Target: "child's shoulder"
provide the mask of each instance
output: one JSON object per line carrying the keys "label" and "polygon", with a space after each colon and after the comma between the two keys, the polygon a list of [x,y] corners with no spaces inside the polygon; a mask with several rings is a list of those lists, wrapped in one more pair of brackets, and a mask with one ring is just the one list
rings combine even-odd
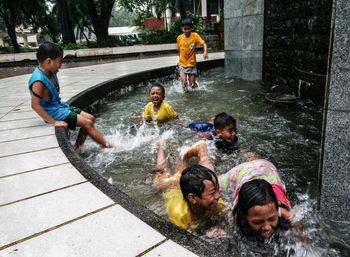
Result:
{"label": "child's shoulder", "polygon": [[33,83],[38,81],[43,83],[43,82],[45,78],[44,74],[42,73],[38,67],[31,73],[31,74],[29,78],[29,82],[28,80],[29,85],[32,85]]}
{"label": "child's shoulder", "polygon": [[181,40],[184,36],[184,33],[181,34],[177,36],[177,40]]}
{"label": "child's shoulder", "polygon": [[192,221],[192,219],[188,204],[187,203],[184,199],[180,189],[173,189],[168,191],[163,194],[163,198],[165,199],[165,205],[167,212],[169,218],[171,222],[180,227],[184,229],[188,229]]}

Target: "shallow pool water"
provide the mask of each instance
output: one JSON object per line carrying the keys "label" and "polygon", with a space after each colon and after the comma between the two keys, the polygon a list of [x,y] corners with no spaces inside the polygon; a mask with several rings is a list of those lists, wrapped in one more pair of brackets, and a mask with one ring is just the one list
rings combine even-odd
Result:
{"label": "shallow pool water", "polygon": [[147,207],[165,217],[160,190],[152,189],[152,181],[156,160],[156,149],[154,143],[160,136],[167,138],[167,144],[169,163],[175,167],[178,154],[194,142],[200,140],[195,132],[190,131],[186,126],[190,121],[209,121],[215,114],[225,111],[236,118],[239,137],[237,149],[229,153],[220,152],[212,146],[212,142],[208,141],[209,152],[213,159],[217,173],[222,174],[243,161],[242,152],[249,150],[256,151],[259,155],[272,161],[277,167],[286,184],[288,196],[293,204],[297,219],[300,220],[306,239],[302,242],[291,240],[286,236],[282,241],[270,243],[268,247],[244,242],[236,231],[230,236],[218,239],[207,239],[223,246],[229,255],[239,254],[243,256],[350,256],[350,228],[345,228],[341,231],[331,224],[323,221],[316,210],[318,167],[320,149],[322,110],[308,102],[300,102],[295,105],[274,105],[265,101],[264,96],[266,92],[260,83],[225,78],[223,68],[217,68],[201,74],[198,79],[200,86],[197,90],[184,93],[177,79],[161,80],[166,90],[166,101],[171,104],[180,116],[180,120],[159,126],[140,124],[143,108],[148,100],[148,84],[139,85],[126,94],[106,102],[97,112],[97,126],[106,136],[111,143],[115,145],[114,149],[102,150],[89,139],[79,151],[87,162],[111,183],[116,185],[123,191]]}

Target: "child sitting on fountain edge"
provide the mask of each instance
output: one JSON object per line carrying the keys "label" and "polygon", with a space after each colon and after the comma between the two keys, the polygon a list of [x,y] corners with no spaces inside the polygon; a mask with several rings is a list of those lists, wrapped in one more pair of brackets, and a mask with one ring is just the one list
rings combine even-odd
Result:
{"label": "child sitting on fountain edge", "polygon": [[53,125],[67,127],[72,130],[75,130],[76,126],[81,127],[77,139],[75,146],[77,149],[85,140],[88,134],[92,139],[103,147],[109,148],[111,146],[97,129],[94,125],[95,117],[92,115],[62,101],[60,95],[60,88],[57,76],[63,57],[63,49],[50,42],[44,42],[39,47],[36,54],[39,65],[33,72],[28,82],[29,90],[31,94],[31,104],[32,108],[44,121]]}

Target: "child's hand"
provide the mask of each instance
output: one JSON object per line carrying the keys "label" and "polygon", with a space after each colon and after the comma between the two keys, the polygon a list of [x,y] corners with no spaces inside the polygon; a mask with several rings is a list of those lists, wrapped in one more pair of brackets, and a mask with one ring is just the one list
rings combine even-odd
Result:
{"label": "child's hand", "polygon": [[152,122],[152,118],[153,117],[149,116],[144,120],[149,123]]}
{"label": "child's hand", "polygon": [[203,56],[204,59],[208,59],[208,53],[204,53]]}
{"label": "child's hand", "polygon": [[52,124],[56,127],[57,126],[62,126],[67,128],[68,126],[68,124],[64,121],[56,121]]}
{"label": "child's hand", "polygon": [[282,207],[278,207],[280,208],[281,217],[285,219],[286,220],[291,222],[293,218],[293,217],[292,213],[288,210]]}

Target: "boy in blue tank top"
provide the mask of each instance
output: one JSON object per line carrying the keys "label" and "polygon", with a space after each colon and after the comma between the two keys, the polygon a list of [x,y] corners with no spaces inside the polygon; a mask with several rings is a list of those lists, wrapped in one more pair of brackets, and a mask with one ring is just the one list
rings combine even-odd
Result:
{"label": "boy in blue tank top", "polygon": [[107,148],[111,146],[105,139],[101,133],[95,128],[94,123],[95,117],[92,115],[62,101],[60,97],[60,89],[57,76],[63,57],[63,51],[61,48],[50,42],[44,42],[39,47],[36,54],[39,65],[32,74],[29,80],[28,84],[31,95],[31,105],[33,110],[45,121],[55,126],[63,126],[75,131],[76,126],[81,127],[77,139],[75,146],[76,148],[82,145],[88,135],[96,142],[102,146]]}

